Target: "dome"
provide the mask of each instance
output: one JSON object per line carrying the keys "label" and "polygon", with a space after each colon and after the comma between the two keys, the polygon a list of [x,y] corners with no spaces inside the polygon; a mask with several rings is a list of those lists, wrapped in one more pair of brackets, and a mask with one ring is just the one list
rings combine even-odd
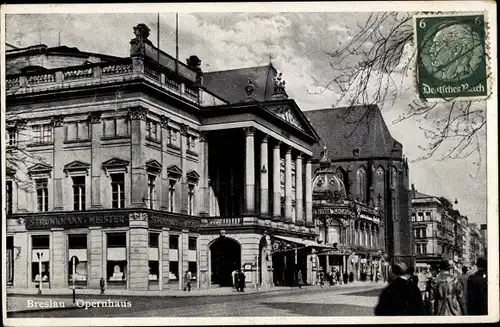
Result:
{"label": "dome", "polygon": [[334,172],[328,171],[323,172],[319,172],[315,177],[313,183],[313,195],[317,197],[321,197],[326,196],[330,197],[332,196],[335,198],[338,194],[338,200],[342,200],[346,199],[346,191],[344,183]]}

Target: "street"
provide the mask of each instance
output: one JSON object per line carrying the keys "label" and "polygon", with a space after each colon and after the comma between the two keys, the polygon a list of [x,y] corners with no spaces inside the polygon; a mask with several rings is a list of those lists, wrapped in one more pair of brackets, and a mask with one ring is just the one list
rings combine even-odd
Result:
{"label": "street", "polygon": [[[234,295],[208,296],[175,297],[115,296],[110,297],[86,296],[77,299],[85,301],[106,301],[110,299],[114,301],[130,301],[131,307],[110,307],[67,309],[46,311],[9,313],[8,318],[37,317],[179,317],[217,317],[280,316],[372,316],[382,285],[367,284],[367,286],[338,286],[317,288],[290,289],[285,291]],[[34,297],[26,297],[27,300]]]}

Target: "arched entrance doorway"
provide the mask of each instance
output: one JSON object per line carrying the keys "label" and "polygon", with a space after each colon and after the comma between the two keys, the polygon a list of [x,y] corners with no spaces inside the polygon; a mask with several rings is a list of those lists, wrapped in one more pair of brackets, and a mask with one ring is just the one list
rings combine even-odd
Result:
{"label": "arched entrance doorway", "polygon": [[232,271],[241,269],[241,248],[238,242],[232,239],[225,237],[220,237],[210,245],[211,275],[211,282],[220,286],[232,286]]}

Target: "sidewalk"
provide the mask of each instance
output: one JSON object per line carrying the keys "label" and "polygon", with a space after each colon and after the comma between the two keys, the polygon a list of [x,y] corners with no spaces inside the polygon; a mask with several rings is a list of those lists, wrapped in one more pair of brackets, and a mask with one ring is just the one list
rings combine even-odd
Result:
{"label": "sidewalk", "polygon": [[[106,289],[105,294],[101,295],[99,289],[76,289],[77,296],[85,295],[112,296],[127,296],[156,297],[160,296],[177,297],[204,296],[217,296],[240,295],[258,293],[285,291],[300,290],[298,287],[282,286],[277,286],[257,289],[250,285],[242,292],[237,292],[234,288],[228,287],[213,287],[206,289],[194,289],[190,292],[184,291],[177,289],[171,289],[159,291],[145,290],[134,290]],[[38,295],[38,288],[7,288],[7,296],[22,296],[27,295],[42,296],[72,296],[72,289],[67,288],[61,289],[43,289],[42,294]],[[340,289],[354,287],[381,288],[387,285],[381,282],[377,283],[373,282],[356,282],[345,285],[338,285],[332,286],[324,284],[323,288]],[[313,289],[320,289],[321,285],[312,285],[308,286],[303,286],[302,290]]]}

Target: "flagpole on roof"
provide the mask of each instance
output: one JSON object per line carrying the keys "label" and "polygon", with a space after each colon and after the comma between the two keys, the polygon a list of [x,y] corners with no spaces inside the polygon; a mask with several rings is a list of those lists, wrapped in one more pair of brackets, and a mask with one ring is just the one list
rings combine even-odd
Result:
{"label": "flagpole on roof", "polygon": [[[157,53],[157,65],[159,71],[160,65],[160,14],[158,11],[157,16]],[[161,84],[161,80],[160,78],[160,82]]]}
{"label": "flagpole on roof", "polygon": [[179,29],[178,31],[179,19],[179,15],[177,11],[176,16],[176,35],[175,39],[176,43],[176,74],[178,77],[179,71],[179,48],[178,39],[178,35]]}

